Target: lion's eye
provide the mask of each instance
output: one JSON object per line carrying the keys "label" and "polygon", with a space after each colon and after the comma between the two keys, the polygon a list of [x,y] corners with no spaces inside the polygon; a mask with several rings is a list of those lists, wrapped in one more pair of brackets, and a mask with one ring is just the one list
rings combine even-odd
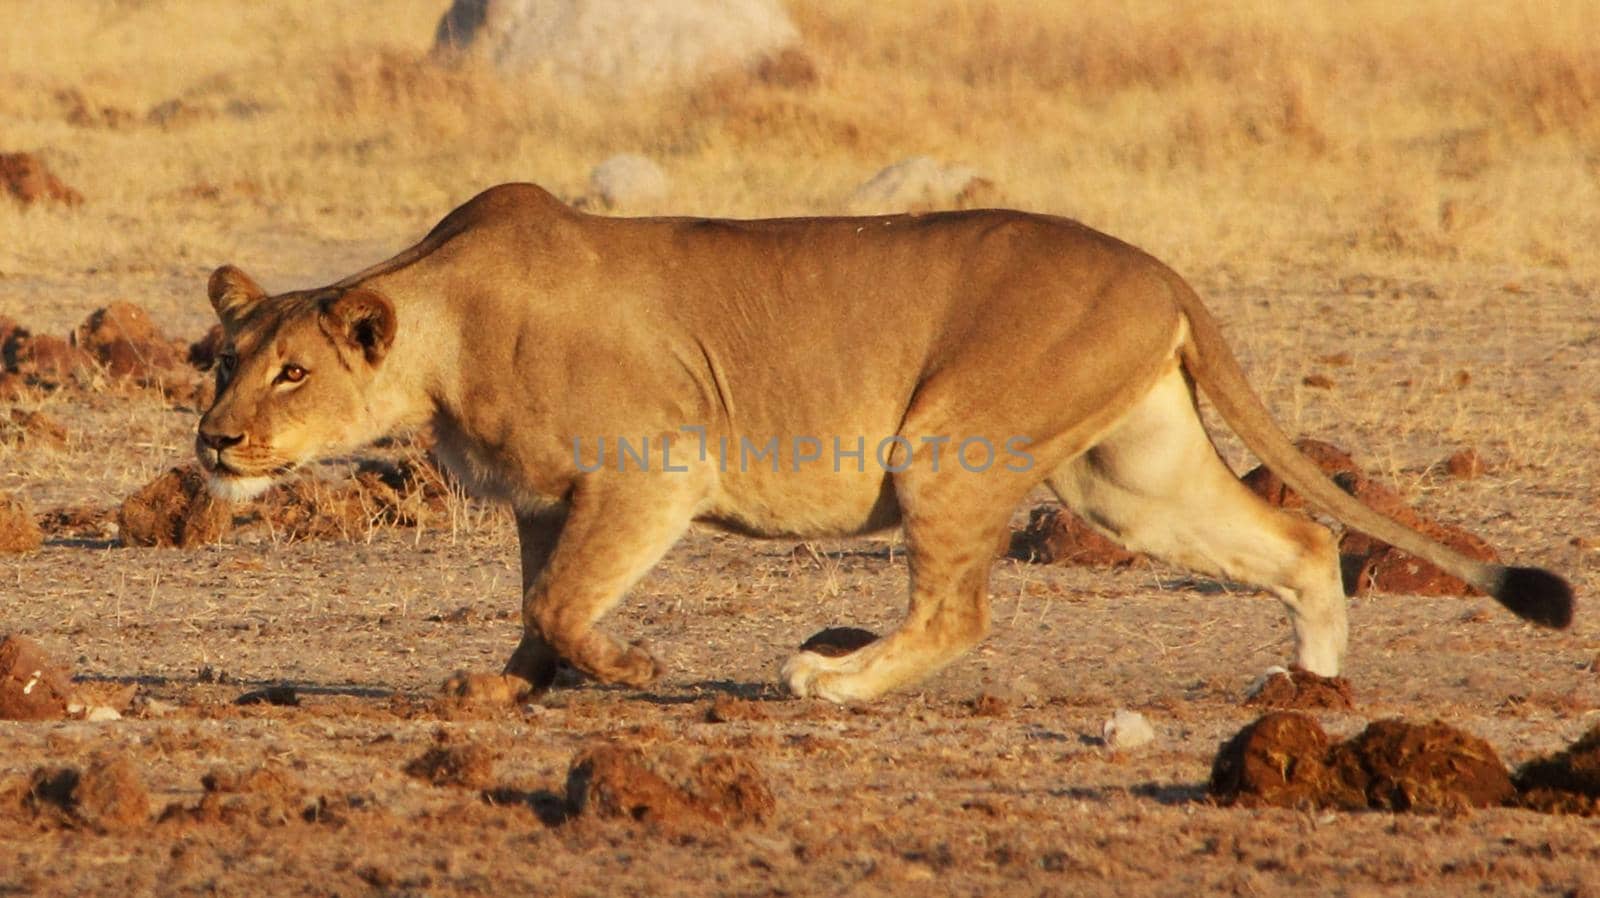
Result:
{"label": "lion's eye", "polygon": [[307,375],[307,370],[301,366],[294,364],[285,364],[275,380],[280,383],[300,383]]}
{"label": "lion's eye", "polygon": [[218,356],[215,363],[217,372],[224,381],[231,379],[237,364],[237,357],[231,353]]}

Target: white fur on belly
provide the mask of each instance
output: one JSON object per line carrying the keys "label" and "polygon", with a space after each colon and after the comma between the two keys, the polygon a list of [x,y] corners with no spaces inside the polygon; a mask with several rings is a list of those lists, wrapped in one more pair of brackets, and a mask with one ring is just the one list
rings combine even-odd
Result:
{"label": "white fur on belly", "polygon": [[269,488],[273,482],[272,478],[256,476],[243,477],[219,475],[215,473],[208,473],[206,479],[208,488],[212,496],[221,500],[235,502],[247,501],[258,496]]}

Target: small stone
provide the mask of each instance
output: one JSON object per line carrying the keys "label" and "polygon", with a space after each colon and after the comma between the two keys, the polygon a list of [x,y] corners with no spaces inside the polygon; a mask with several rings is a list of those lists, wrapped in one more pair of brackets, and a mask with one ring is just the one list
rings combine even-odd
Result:
{"label": "small stone", "polygon": [[1102,737],[1107,747],[1116,750],[1129,750],[1141,747],[1153,741],[1155,737],[1155,731],[1145,716],[1138,712],[1119,708],[1102,726]]}
{"label": "small stone", "polygon": [[1484,474],[1487,469],[1485,463],[1476,451],[1470,447],[1458,451],[1445,459],[1443,465],[1447,473],[1453,478],[1465,480],[1474,479]]}
{"label": "small stone", "polygon": [[661,202],[667,197],[670,185],[665,172],[654,162],[647,158],[631,154],[619,154],[606,159],[592,170],[589,180],[590,193],[607,208],[641,207]]}

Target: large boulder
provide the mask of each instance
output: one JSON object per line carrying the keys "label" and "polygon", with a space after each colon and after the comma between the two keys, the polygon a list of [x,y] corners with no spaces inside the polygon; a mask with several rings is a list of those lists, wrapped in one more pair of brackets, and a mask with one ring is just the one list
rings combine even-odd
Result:
{"label": "large boulder", "polygon": [[502,72],[547,73],[567,88],[636,91],[687,85],[714,73],[737,69],[755,70],[799,44],[799,32],[778,0],[674,0],[670,2],[638,2],[634,0],[455,0],[437,25],[434,54],[447,59],[475,58],[487,61]]}

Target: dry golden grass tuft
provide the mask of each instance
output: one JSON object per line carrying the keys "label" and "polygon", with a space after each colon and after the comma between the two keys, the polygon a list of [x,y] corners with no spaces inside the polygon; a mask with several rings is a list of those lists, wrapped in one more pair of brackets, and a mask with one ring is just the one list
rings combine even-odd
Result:
{"label": "dry golden grass tuft", "polygon": [[1017,205],[1071,215],[1147,246],[1193,273],[1322,270],[1336,262],[1403,270],[1445,262],[1491,268],[1530,266],[1590,274],[1600,269],[1589,235],[1600,229],[1600,61],[1584,38],[1600,29],[1600,8],[1591,4],[1321,3],[1155,3],[944,0],[929,3],[793,0],[816,81],[733,76],[660,97],[571,97],[538,80],[506,81],[486,71],[443,69],[427,58],[439,0],[297,1],[269,5],[85,0],[0,33],[0,126],[10,149],[36,151],[87,199],[83,209],[26,210],[0,203],[0,270],[14,276],[79,270],[191,274],[217,261],[263,252],[263,230],[395,246],[484,185],[508,179],[537,179],[571,199],[581,193],[589,167],[617,151],[657,158],[677,185],[662,210],[741,215],[838,211],[859,182],[896,159],[923,153],[977,166]]}

